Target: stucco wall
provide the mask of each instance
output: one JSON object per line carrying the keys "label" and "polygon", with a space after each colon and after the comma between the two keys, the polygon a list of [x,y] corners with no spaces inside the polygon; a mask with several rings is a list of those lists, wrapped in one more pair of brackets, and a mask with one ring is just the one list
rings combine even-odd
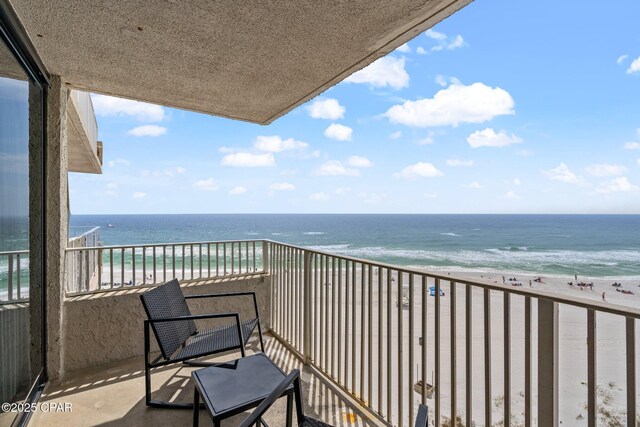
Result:
{"label": "stucco wall", "polygon": [[[146,317],[139,296],[150,288],[145,287],[91,294],[68,298],[64,301],[63,344],[65,350],[63,364],[63,372],[67,373],[73,370],[128,358],[143,354],[143,321]],[[182,284],[185,295],[196,294],[246,291],[255,291],[263,330],[269,323],[270,275],[256,275],[248,278],[222,279]],[[233,298],[189,300],[189,305],[193,314],[228,312],[240,312],[241,320],[253,315],[253,303],[251,297],[231,297]],[[215,321],[198,322],[198,327],[212,327]],[[153,350],[158,350],[152,335]]]}

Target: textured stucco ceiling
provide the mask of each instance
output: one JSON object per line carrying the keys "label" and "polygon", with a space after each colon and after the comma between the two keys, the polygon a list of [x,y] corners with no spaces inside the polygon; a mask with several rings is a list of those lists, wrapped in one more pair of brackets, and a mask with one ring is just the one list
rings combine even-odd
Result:
{"label": "textured stucco ceiling", "polygon": [[49,72],[63,77],[64,81],[76,88],[259,123],[266,124],[320,93],[468,4],[472,0],[388,0],[312,1],[164,0],[117,0],[103,1],[81,0],[10,0]]}

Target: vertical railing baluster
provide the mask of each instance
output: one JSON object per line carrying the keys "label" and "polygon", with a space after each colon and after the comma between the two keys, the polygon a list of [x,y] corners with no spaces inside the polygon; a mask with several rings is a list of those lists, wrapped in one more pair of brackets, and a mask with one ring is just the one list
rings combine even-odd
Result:
{"label": "vertical railing baluster", "polygon": [[[434,318],[435,335],[434,338],[435,343],[434,348],[435,378],[435,404],[434,419],[436,427],[440,425],[441,406],[440,397],[441,399],[440,386],[441,382],[440,381],[441,376],[440,367],[440,288],[440,279],[435,277],[434,282],[435,299]],[[491,424],[487,424],[489,427]]]}
{"label": "vertical railing baluster", "polygon": [[[102,276],[103,254],[102,249],[98,249],[98,266],[97,271],[98,275],[97,290],[101,289],[102,283]],[[134,280],[134,286],[135,284],[135,278]]]}
{"label": "vertical railing baluster", "polygon": [[466,427],[472,427],[472,380],[472,358],[473,354],[472,349],[472,290],[471,285],[467,284],[465,286],[465,370],[465,409],[466,413],[465,418],[465,423]]}
{"label": "vertical railing baluster", "polygon": [[157,256],[156,252],[156,248],[155,244],[152,248],[152,252],[153,260],[152,265],[153,271],[151,279],[153,284],[157,283],[157,267],[156,269],[157,263],[156,256]]}
{"label": "vertical railing baluster", "polygon": [[360,274],[361,274],[360,281],[361,290],[360,317],[360,379],[359,396],[361,401],[365,401],[365,391],[364,387],[365,375],[365,348],[366,334],[365,336],[366,328],[365,320],[366,310],[365,312],[366,307],[365,303],[366,299],[366,267],[364,263],[361,263]]}
{"label": "vertical railing baluster", "polygon": [[544,355],[544,357],[538,357],[538,365],[537,369],[538,381],[537,393],[538,425],[543,426],[559,426],[558,405],[558,342],[559,338],[558,329],[558,303],[548,300],[542,299],[538,299],[538,323],[537,327],[538,335],[538,356]]}
{"label": "vertical railing baluster", "polygon": [[113,262],[114,264],[113,255],[113,250],[111,247],[109,250],[109,255],[110,275],[110,288],[113,289],[114,285],[114,281]]}
{"label": "vertical railing baluster", "polygon": [[335,341],[336,333],[335,334],[336,319],[336,258],[332,256],[331,269],[331,343],[330,347],[331,351],[330,372],[330,376],[333,378],[338,378],[335,373],[335,360],[336,356],[335,349]]}
{"label": "vertical railing baluster", "polygon": [[242,272],[242,242],[238,242],[238,269],[237,274],[241,274]]}
{"label": "vertical railing baluster", "polygon": [[167,263],[166,256],[166,252],[167,246],[165,245],[162,246],[163,252],[162,258],[163,272],[163,282],[167,282],[166,271]]}
{"label": "vertical railing baluster", "polygon": [[343,309],[342,300],[342,259],[338,259],[338,277],[337,281],[338,291],[338,301],[337,305],[338,309],[338,316],[337,339],[337,367],[336,380],[341,383],[342,380],[342,360],[343,356],[342,347],[342,320],[343,316],[342,313]]}
{"label": "vertical railing baluster", "polygon": [[322,301],[322,294],[320,286],[319,271],[319,258],[318,254],[314,254],[313,261],[313,277],[314,309],[313,323],[314,339],[314,363],[319,366],[320,364],[320,353],[321,351],[319,342],[321,338],[321,323],[319,320],[319,312],[321,312],[320,305]]}
{"label": "vertical railing baluster", "polygon": [[249,243],[247,240],[245,243],[245,261],[246,259],[245,266],[245,273],[249,273],[249,264],[250,266],[249,257]]}
{"label": "vertical railing baluster", "polygon": [[372,265],[368,264],[368,282],[367,313],[368,317],[367,324],[368,337],[367,344],[367,399],[369,403],[368,406],[372,408],[373,406],[373,371],[372,367],[373,363],[373,348],[372,344],[373,338],[373,319],[372,315],[373,311],[373,304],[372,300],[373,292],[373,272]]}
{"label": "vertical railing baluster", "polygon": [[392,396],[393,392],[392,379],[392,335],[390,331],[392,331],[392,274],[391,270],[387,268],[386,282],[387,288],[387,338],[386,342],[387,356],[387,365],[386,369],[387,377],[387,419],[388,422],[392,423]]}
{"label": "vertical railing baluster", "polygon": [[9,254],[8,257],[8,301],[12,301],[14,299],[13,294],[14,294],[13,285],[13,254]]}
{"label": "vertical railing baluster", "polygon": [[256,257],[256,241],[253,241],[252,244],[252,271],[255,273],[257,270]]}
{"label": "vertical railing baluster", "polygon": [[421,393],[421,403],[426,404],[427,374],[427,339],[428,335],[427,324],[428,306],[427,281],[427,277],[423,275],[421,278],[421,333],[422,338],[421,349],[421,362],[422,366],[421,373],[422,388]]}
{"label": "vertical railing baluster", "polygon": [[145,285],[147,283],[146,264],[146,248],[144,245],[142,248],[142,258],[143,278],[143,283],[141,284]]}
{"label": "vertical railing baluster", "polygon": [[172,279],[175,279],[176,277],[176,246],[174,245],[172,245]]}
{"label": "vertical railing baluster", "polygon": [[587,309],[587,367],[588,371],[587,380],[587,423],[588,427],[595,427],[597,423],[597,354],[596,341],[597,337],[596,328],[596,312],[592,309]]}
{"label": "vertical railing baluster", "polygon": [[211,278],[211,243],[207,243],[207,278]]}
{"label": "vertical railing baluster", "polygon": [[627,392],[626,401],[627,427],[636,427],[636,372],[635,327],[635,319],[631,317],[626,317],[626,338],[625,342],[626,346],[626,384]]}
{"label": "vertical railing baluster", "polygon": [[132,279],[134,287],[136,284],[137,286],[136,279],[136,248],[132,246]]}
{"label": "vertical railing baluster", "polygon": [[330,346],[329,341],[329,334],[330,312],[330,305],[329,298],[330,294],[329,289],[329,277],[330,266],[329,257],[325,255],[325,259],[324,268],[325,266],[324,274],[325,302],[325,316],[324,333],[325,351],[323,363],[324,363],[324,371],[329,373],[329,358],[328,360]]}
{"label": "vertical railing baluster", "polygon": [[355,261],[352,261],[351,281],[352,285],[352,332],[351,351],[352,355],[351,362],[351,389],[353,394],[356,395],[356,377],[357,347],[357,336],[359,335],[357,332],[357,297],[357,265]]}
{"label": "vertical railing baluster", "polygon": [[503,307],[503,316],[504,356],[504,425],[511,425],[511,345],[510,310],[510,293],[506,290],[503,296],[504,300]]}
{"label": "vertical railing baluster", "polygon": [[215,256],[216,262],[216,277],[220,276],[219,275],[219,258],[220,260],[219,253],[219,243],[216,243],[215,248],[216,246],[216,258]]}
{"label": "vertical railing baluster", "polygon": [[414,419],[414,406],[412,397],[413,395],[413,387],[415,374],[414,369],[414,336],[415,332],[414,323],[414,274],[409,273],[409,316],[408,321],[409,325],[409,342],[408,357],[409,361],[408,368],[408,396],[410,397],[409,402],[409,423],[412,423]]}
{"label": "vertical railing baluster", "polygon": [[404,425],[403,414],[404,405],[403,392],[403,366],[404,362],[403,351],[403,280],[403,273],[397,270],[398,305],[397,303],[398,313],[398,391],[398,425],[400,426]]}
{"label": "vertical railing baluster", "polygon": [[303,339],[304,343],[304,363],[308,365],[312,356],[312,338],[313,334],[311,326],[312,309],[311,290],[311,252],[305,250],[303,253],[303,262],[304,276],[303,280],[304,294],[304,335]]}
{"label": "vertical railing baluster", "polygon": [[[120,249],[121,253],[121,287],[124,287],[125,283],[125,249],[124,247]],[[91,279],[88,275],[87,280]],[[89,285],[87,283],[87,291],[88,289]]]}
{"label": "vertical railing baluster", "polygon": [[230,252],[231,258],[231,275],[234,275],[235,273],[235,254],[234,250],[235,246],[234,242],[231,242],[231,248]]}
{"label": "vertical railing baluster", "polygon": [[377,312],[378,316],[378,361],[377,365],[378,373],[378,392],[377,401],[378,405],[377,410],[379,414],[383,414],[383,407],[382,398],[383,394],[382,390],[383,384],[383,287],[382,268],[377,266],[378,288],[378,308]]}
{"label": "vertical railing baluster", "polygon": [[190,250],[190,279],[193,280],[194,278],[194,245],[192,244],[191,243],[189,248]]}
{"label": "vertical railing baluster", "polygon": [[181,280],[185,280],[186,256],[186,249],[185,245],[181,245]]}
{"label": "vertical railing baluster", "polygon": [[485,417],[485,426],[492,426],[492,408],[491,373],[491,321],[490,298],[490,290],[485,288],[483,293],[484,311],[484,359],[484,377],[485,385],[484,389]]}
{"label": "vertical railing baluster", "polygon": [[19,253],[17,254],[16,255],[16,273],[17,295],[17,299],[20,300],[22,296],[21,293],[21,258]]}
{"label": "vertical railing baluster", "polygon": [[[344,370],[343,383],[347,389],[348,388],[350,353],[349,339],[350,333],[350,264],[349,260],[345,258],[345,328],[344,351],[345,355],[344,362]],[[353,335],[354,331],[351,331],[351,335]]]}
{"label": "vertical railing baluster", "polygon": [[198,245],[199,259],[199,279],[202,279],[202,263],[203,259],[202,254],[202,243],[199,243]]}
{"label": "vertical railing baluster", "polygon": [[457,337],[456,294],[457,287],[455,281],[450,281],[450,344],[451,352],[450,350],[451,386],[451,402],[450,412],[451,426],[456,426],[457,404]]}
{"label": "vertical railing baluster", "polygon": [[531,427],[532,423],[531,408],[531,297],[527,296],[525,298],[525,344],[525,380],[524,401],[525,409],[524,407],[525,427]]}

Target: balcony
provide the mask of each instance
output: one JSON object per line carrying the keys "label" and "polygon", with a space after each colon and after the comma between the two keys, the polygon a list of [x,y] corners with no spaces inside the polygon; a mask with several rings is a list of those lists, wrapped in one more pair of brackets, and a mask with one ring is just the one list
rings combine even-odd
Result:
{"label": "balcony", "polygon": [[[412,425],[419,403],[427,403],[434,425],[592,425],[598,421],[606,425],[636,425],[636,323],[640,310],[487,281],[472,281],[265,240],[238,241],[169,243],[140,245],[67,248],[67,265],[96,257],[98,265],[93,274],[69,276],[64,307],[62,381],[48,386],[43,401],[69,402],[79,409],[72,414],[42,414],[33,419],[44,425],[67,424],[95,417],[95,423],[152,423],[155,418],[175,417],[176,424],[189,422],[189,414],[172,411],[145,409],[143,399],[142,354],[142,310],[137,296],[148,288],[176,276],[187,294],[235,290],[255,290],[261,316],[268,332],[268,353],[285,371],[301,365],[306,373],[305,396],[310,413],[336,425]],[[188,369],[159,370],[161,392],[189,399]],[[250,306],[197,306],[194,312],[239,311],[242,318]],[[616,362],[597,364],[599,359]],[[273,415],[281,415],[281,407]]]}
{"label": "balcony", "polygon": [[68,167],[69,171],[74,172],[100,174],[102,173],[102,155],[103,151],[102,142],[98,141],[98,127],[95,117],[93,105],[89,93],[76,90],[71,90],[68,100],[67,115],[68,141]]}

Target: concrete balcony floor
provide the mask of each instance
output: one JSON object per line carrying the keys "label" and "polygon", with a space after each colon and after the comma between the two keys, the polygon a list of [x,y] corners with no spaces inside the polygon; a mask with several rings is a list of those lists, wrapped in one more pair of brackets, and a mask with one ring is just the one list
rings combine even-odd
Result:
{"label": "concrete balcony floor", "polygon": [[[191,410],[147,408],[144,402],[144,373],[142,356],[117,363],[112,363],[75,371],[61,382],[51,382],[46,388],[39,402],[54,403],[71,403],[72,412],[37,412],[33,414],[29,425],[50,427],[57,426],[192,426],[192,414]],[[269,334],[265,334],[265,351],[286,373],[297,367],[301,373],[305,414],[337,426],[374,426],[383,425],[377,420],[368,418],[365,412],[351,399],[311,368],[306,367],[290,352]],[[195,368],[177,364],[153,370],[152,377],[153,396],[159,400],[192,401],[193,387],[190,374]],[[285,399],[280,399],[268,412],[265,421],[272,427],[285,426]],[[237,426],[248,413],[224,420],[222,426]],[[237,352],[208,359],[221,362],[239,357]],[[200,425],[212,425],[205,410],[201,410]],[[258,351],[257,341],[253,339],[250,343],[249,354]]]}

